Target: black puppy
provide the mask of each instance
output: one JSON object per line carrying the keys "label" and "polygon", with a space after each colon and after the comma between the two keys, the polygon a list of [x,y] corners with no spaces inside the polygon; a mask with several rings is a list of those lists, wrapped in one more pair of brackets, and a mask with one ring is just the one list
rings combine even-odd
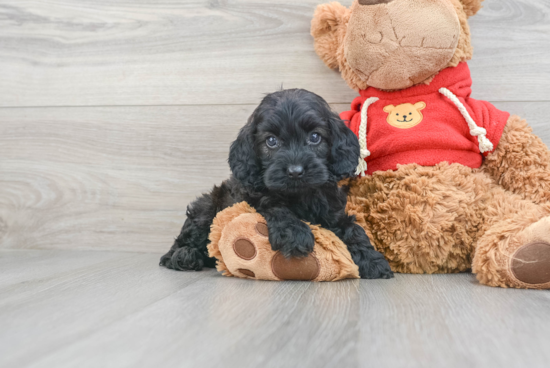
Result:
{"label": "black puppy", "polygon": [[347,200],[346,192],[337,186],[339,180],[353,176],[360,156],[360,149],[357,138],[345,125],[322,98],[305,90],[295,89],[276,92],[265,97],[240,132],[236,141],[230,146],[229,163],[233,176],[188,206],[187,218],[180,233],[170,251],[161,258],[160,264],[169,268],[179,270],[200,270],[204,267],[215,267],[215,259],[208,257],[207,248],[210,227],[217,213],[238,202],[246,201],[266,219],[269,230],[269,240],[274,251],[279,251],[286,257],[305,257],[314,249],[314,238],[310,229],[303,221],[318,224],[336,234],[347,246],[362,278],[391,278],[392,274],[388,263],[382,255],[373,248],[363,228],[356,224],[354,216],[348,216],[345,211]]}

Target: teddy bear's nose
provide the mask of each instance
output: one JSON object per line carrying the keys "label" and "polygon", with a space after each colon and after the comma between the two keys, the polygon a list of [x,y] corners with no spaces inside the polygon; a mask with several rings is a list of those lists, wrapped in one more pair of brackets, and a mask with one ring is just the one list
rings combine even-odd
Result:
{"label": "teddy bear's nose", "polygon": [[380,4],[389,3],[394,0],[358,0],[360,5],[375,5]]}

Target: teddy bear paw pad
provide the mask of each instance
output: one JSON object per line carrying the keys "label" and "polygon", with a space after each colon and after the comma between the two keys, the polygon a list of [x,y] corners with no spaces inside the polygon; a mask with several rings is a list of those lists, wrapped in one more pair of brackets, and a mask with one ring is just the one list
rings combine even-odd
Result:
{"label": "teddy bear paw pad", "polygon": [[238,269],[238,273],[239,272],[244,275],[249,277],[254,278],[256,277],[254,272],[250,270],[246,269]]}
{"label": "teddy bear paw pad", "polygon": [[311,254],[304,258],[285,258],[281,253],[277,252],[273,258],[271,263],[273,274],[282,280],[290,280],[309,281],[314,280],[319,276],[320,270],[320,265],[318,259],[312,254]]}
{"label": "teddy bear paw pad", "polygon": [[261,235],[265,237],[268,237],[269,235],[267,224],[260,222],[258,222],[255,227],[256,231]]}
{"label": "teddy bear paw pad", "polygon": [[238,240],[234,242],[233,247],[234,250],[236,255],[245,260],[249,260],[253,259],[256,255],[257,251],[256,252],[256,247],[254,245],[250,240],[246,239],[238,239]]}
{"label": "teddy bear paw pad", "polygon": [[511,266],[511,270],[514,276],[521,282],[532,285],[540,285],[550,283],[550,243],[544,242],[535,242],[519,248],[512,258]]}

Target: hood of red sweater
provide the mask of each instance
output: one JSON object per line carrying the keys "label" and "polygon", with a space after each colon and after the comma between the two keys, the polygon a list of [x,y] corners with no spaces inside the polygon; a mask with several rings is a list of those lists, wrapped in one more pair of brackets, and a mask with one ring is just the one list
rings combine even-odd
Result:
{"label": "hood of red sweater", "polygon": [[371,87],[359,92],[362,97],[378,97],[383,100],[407,98],[432,94],[437,94],[440,88],[444,87],[452,90],[458,97],[465,97],[470,95],[472,91],[472,82],[470,70],[467,62],[462,62],[457,67],[447,68],[438,73],[429,84],[420,84],[403,90],[393,91],[384,91]]}

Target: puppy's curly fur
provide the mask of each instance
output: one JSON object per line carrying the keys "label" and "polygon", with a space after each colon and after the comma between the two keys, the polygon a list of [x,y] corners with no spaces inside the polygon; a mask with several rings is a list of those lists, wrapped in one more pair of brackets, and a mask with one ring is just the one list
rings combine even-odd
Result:
{"label": "puppy's curly fur", "polygon": [[313,251],[314,238],[310,229],[303,221],[319,225],[334,232],[347,246],[362,278],[389,278],[393,276],[388,263],[382,255],[373,248],[363,228],[355,223],[355,217],[346,215],[347,193],[337,185],[341,179],[352,177],[360,155],[360,149],[356,136],[350,131],[322,98],[305,90],[295,89],[276,92],[265,97],[241,131],[230,149],[229,162],[233,175],[219,186],[215,186],[211,192],[203,195],[188,206],[187,217],[180,234],[168,253],[161,258],[160,265],[177,270],[200,270],[204,267],[215,267],[215,259],[208,257],[207,248],[210,226],[217,213],[236,203],[245,201],[255,208],[266,220],[269,228],[269,238],[273,251],[279,251],[286,257],[304,257]]}

